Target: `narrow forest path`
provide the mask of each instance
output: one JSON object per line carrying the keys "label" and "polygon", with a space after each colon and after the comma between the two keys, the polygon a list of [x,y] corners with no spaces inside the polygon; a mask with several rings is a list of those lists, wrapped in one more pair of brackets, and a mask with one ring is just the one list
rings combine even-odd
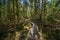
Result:
{"label": "narrow forest path", "polygon": [[33,25],[29,30],[27,35],[26,40],[41,40],[42,39],[42,35],[41,31],[39,35],[39,32],[38,25],[32,22],[30,23]]}

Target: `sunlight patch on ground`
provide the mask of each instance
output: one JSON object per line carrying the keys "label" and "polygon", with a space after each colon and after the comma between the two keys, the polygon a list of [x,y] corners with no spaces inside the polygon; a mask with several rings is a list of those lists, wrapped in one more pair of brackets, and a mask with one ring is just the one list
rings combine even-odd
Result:
{"label": "sunlight patch on ground", "polygon": [[16,32],[16,35],[15,40],[19,40],[20,36],[20,32]]}

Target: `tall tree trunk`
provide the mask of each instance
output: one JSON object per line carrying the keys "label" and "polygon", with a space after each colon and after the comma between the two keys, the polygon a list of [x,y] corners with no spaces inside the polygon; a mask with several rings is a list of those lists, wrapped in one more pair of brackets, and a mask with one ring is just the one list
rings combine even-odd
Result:
{"label": "tall tree trunk", "polygon": [[1,24],[1,17],[2,11],[1,13],[2,8],[2,4],[1,1],[3,0],[0,0],[0,26]]}
{"label": "tall tree trunk", "polygon": [[45,14],[46,8],[46,0],[42,0],[42,16],[41,14],[42,18],[42,21],[44,21]]}
{"label": "tall tree trunk", "polygon": [[17,11],[16,11],[18,22],[19,24],[19,0],[16,0],[16,7]]}
{"label": "tall tree trunk", "polygon": [[43,31],[44,25],[43,27],[45,20],[44,19],[45,15],[45,11],[46,5],[46,0],[42,0],[42,10],[41,14],[43,15],[41,15],[42,19],[41,17],[42,24],[41,22],[42,27],[41,32],[42,32],[41,36],[42,34],[42,40],[45,40],[43,35]]}
{"label": "tall tree trunk", "polygon": [[34,14],[35,14],[39,13],[37,11],[37,0],[35,0],[34,3]]}

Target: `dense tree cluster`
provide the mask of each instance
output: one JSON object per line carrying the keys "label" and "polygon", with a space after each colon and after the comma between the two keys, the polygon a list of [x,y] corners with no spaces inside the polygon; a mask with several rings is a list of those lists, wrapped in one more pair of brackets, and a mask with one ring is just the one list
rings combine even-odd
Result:
{"label": "dense tree cluster", "polygon": [[[43,35],[46,40],[60,40],[60,0],[50,0],[52,1],[44,0],[0,0],[0,39],[3,40],[15,40],[16,32],[19,32],[27,34],[25,33],[28,32],[25,28],[24,30],[25,26],[26,25],[28,24],[28,21],[32,21],[36,23],[39,27],[39,30],[42,30]],[[29,23],[29,25],[30,25],[30,24]]]}

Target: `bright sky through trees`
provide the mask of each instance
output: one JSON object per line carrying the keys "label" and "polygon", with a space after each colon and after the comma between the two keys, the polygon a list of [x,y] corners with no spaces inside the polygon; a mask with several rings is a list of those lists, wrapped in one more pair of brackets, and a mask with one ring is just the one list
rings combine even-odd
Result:
{"label": "bright sky through trees", "polygon": [[47,0],[50,1],[52,0]]}
{"label": "bright sky through trees", "polygon": [[24,0],[20,0],[21,4],[25,3],[24,2]]}
{"label": "bright sky through trees", "polygon": [[[23,2],[28,2],[30,0],[20,0],[21,4],[25,3]],[[42,1],[40,0],[40,4]],[[50,1],[52,0],[47,0]]]}

